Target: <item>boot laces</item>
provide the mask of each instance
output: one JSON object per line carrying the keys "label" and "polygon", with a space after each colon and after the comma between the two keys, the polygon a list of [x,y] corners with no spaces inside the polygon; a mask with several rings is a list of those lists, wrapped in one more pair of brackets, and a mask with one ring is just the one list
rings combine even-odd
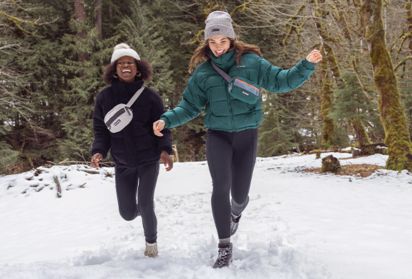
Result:
{"label": "boot laces", "polygon": [[220,248],[218,252],[218,256],[217,261],[218,265],[226,264],[230,258],[230,247],[226,247],[224,248]]}

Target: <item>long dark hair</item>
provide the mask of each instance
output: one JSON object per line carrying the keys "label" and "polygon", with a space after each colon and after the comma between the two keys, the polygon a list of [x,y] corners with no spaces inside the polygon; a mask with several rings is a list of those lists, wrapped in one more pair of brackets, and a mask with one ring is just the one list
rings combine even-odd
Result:
{"label": "long dark hair", "polygon": [[[136,79],[140,79],[144,81],[147,81],[151,79],[153,71],[151,66],[150,63],[144,60],[138,60],[134,59],[135,61],[138,72],[137,76],[136,74]],[[111,84],[114,80],[118,79],[116,72],[117,61],[113,62],[113,63],[106,65],[104,71],[103,75],[103,79],[107,84]]]}
{"label": "long dark hair", "polygon": [[[209,59],[209,53],[210,49],[208,45],[208,40],[205,40],[194,52],[190,60],[189,69],[190,74],[195,69],[197,65]],[[239,40],[231,40],[231,48],[234,48],[236,55],[236,63],[239,64],[241,56],[245,53],[250,52],[255,53],[260,56],[262,55],[260,48],[257,45],[249,44]]]}

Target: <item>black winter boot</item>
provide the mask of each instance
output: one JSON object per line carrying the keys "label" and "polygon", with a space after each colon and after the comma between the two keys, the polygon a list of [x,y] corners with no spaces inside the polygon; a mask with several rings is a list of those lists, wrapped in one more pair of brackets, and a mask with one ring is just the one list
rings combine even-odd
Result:
{"label": "black winter boot", "polygon": [[220,268],[228,266],[232,261],[232,243],[227,243],[229,244],[219,244],[218,255],[218,256],[215,263],[214,262],[213,268]]}

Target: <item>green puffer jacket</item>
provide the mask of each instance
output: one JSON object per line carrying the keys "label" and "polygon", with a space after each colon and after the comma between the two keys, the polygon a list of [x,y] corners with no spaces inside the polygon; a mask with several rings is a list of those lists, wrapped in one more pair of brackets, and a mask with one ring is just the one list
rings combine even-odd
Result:
{"label": "green puffer jacket", "polygon": [[[166,128],[173,128],[182,125],[198,116],[205,109],[205,126],[210,129],[230,132],[234,132],[259,127],[262,121],[263,116],[262,109],[262,101],[260,100],[255,104],[251,105],[233,98],[229,94],[227,88],[227,83],[213,68],[210,62],[206,61],[198,66],[189,80],[188,85],[184,91],[182,100],[175,108],[164,113],[160,118],[166,122]],[[263,58],[253,53],[249,53],[242,55],[239,66],[235,63],[235,51],[233,50],[217,58],[211,53],[210,55],[213,62],[231,76],[244,77],[254,82],[263,88],[271,92],[281,93],[290,91],[302,85],[310,76],[314,71],[314,64],[310,63],[306,59],[302,60],[290,69],[284,70],[273,65]]]}

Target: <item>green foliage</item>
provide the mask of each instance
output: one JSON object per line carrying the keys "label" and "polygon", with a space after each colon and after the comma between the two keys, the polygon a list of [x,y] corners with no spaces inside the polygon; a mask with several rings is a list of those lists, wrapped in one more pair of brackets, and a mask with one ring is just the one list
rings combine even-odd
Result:
{"label": "green foliage", "polygon": [[[102,79],[102,66],[109,56],[106,51],[103,43],[98,40],[95,29],[91,29],[85,36],[80,38],[78,36],[68,34],[63,37],[62,40],[64,46],[63,50],[66,58],[57,65],[64,73],[66,86],[61,91],[64,107],[61,108],[61,123],[64,136],[59,145],[62,158],[66,158],[84,161],[89,161],[90,145],[93,137],[92,128],[92,114],[95,94],[104,86]],[[95,66],[100,64],[100,68]]]}
{"label": "green foliage", "polygon": [[131,15],[123,18],[117,29],[119,35],[118,42],[123,41],[128,43],[136,49],[142,59],[147,61],[153,66],[153,81],[148,85],[155,88],[161,95],[166,102],[174,90],[175,85],[171,77],[173,73],[171,65],[171,59],[169,56],[172,50],[163,37],[157,26],[159,21],[150,11],[147,6],[142,5],[139,1],[134,1],[130,8]]}
{"label": "green foliage", "polygon": [[380,128],[380,133],[382,130],[379,120],[377,108],[377,102],[375,98],[371,98],[376,95],[371,92],[365,92],[361,87],[355,73],[347,72],[342,75],[343,85],[342,87],[335,90],[334,95],[334,100],[333,109],[330,115],[338,126],[340,132],[342,129],[347,130],[347,133],[353,133],[361,145],[368,144],[369,140],[367,133],[373,126],[375,131]]}
{"label": "green foliage", "polygon": [[[55,10],[49,6],[37,1],[4,1],[0,7],[12,18],[0,17],[1,22],[2,38],[0,47],[2,54],[0,58],[1,62],[0,75],[0,129],[3,157],[2,162],[7,165],[24,163],[30,150],[39,148],[38,143],[38,126],[44,126],[49,112],[43,108],[51,103],[45,95],[37,90],[50,80],[50,76],[40,74],[51,65],[43,62],[49,58],[57,58],[49,54],[58,53],[59,48],[51,49],[45,55],[40,46],[46,44],[47,36],[54,36],[52,26],[55,26],[61,22]],[[6,166],[9,170],[14,168],[11,166]]]}
{"label": "green foliage", "polygon": [[344,87],[335,91],[334,98],[335,99],[334,106],[334,111],[331,115],[338,121],[342,121],[354,118],[357,118],[363,120],[367,119],[366,111],[370,110],[371,106],[368,96],[363,92],[354,73],[346,73],[341,77],[344,81]]}
{"label": "green foliage", "polygon": [[263,157],[268,156],[274,156],[287,153],[294,147],[293,140],[293,128],[291,130],[289,125],[280,119],[280,113],[275,110],[276,109],[271,108],[265,115],[265,119],[260,129],[259,138],[259,146],[258,155]]}
{"label": "green foliage", "polygon": [[317,103],[317,98],[313,98],[310,94],[301,90],[297,90],[287,94],[276,94],[268,93],[265,97],[264,119],[262,125],[259,129],[259,156],[272,156],[300,150],[312,149],[318,146],[319,139],[316,130],[316,116],[311,109],[313,106],[313,102]]}
{"label": "green foliage", "polygon": [[[153,80],[148,84],[160,93],[166,108],[174,108],[180,100],[189,76],[187,69],[192,53],[203,39],[204,21],[209,12],[218,9],[227,11],[232,15],[236,32],[240,39],[248,43],[257,44],[262,50],[263,56],[275,65],[286,68],[293,65],[319,43],[311,12],[312,3],[301,1],[279,1],[263,0],[259,1],[157,0],[102,0],[102,34],[96,34],[96,0],[84,0],[86,16],[84,23],[74,19],[74,1],[52,0],[3,0],[0,5],[0,70],[0,142],[1,170],[34,167],[47,161],[72,160],[89,160],[89,150],[92,139],[92,114],[95,96],[103,88],[102,69],[109,61],[114,45],[121,42],[126,42],[136,49],[143,59],[152,64],[154,71]],[[308,150],[319,147],[323,136],[327,136],[326,145],[346,145],[348,137],[356,129],[354,123],[361,123],[371,140],[378,142],[382,140],[384,132],[377,111],[377,96],[373,87],[372,72],[366,50],[353,44],[359,37],[354,33],[354,42],[342,41],[342,32],[335,23],[328,25],[336,41],[330,42],[342,71],[350,72],[352,68],[350,56],[355,54],[357,61],[356,69],[366,88],[365,93],[351,73],[344,77],[345,83],[343,88],[336,90],[334,84],[328,84],[328,90],[334,93],[325,111],[320,111],[321,98],[320,87],[322,77],[319,70],[303,87],[289,94],[280,95],[268,94],[264,104],[265,118],[259,133],[259,156],[269,156],[281,154],[296,150]],[[205,129],[201,116],[186,125],[173,130],[174,143],[178,147],[180,160],[205,160]],[[401,78],[400,87],[411,134],[412,104],[409,61],[398,74]],[[351,16],[347,18],[349,27],[356,26],[353,7],[345,6],[344,2],[339,2],[340,7],[346,8]],[[393,52],[398,49],[394,40],[400,37],[399,31],[389,28],[393,34],[388,34],[388,38],[394,45]],[[395,9],[388,9],[387,26],[395,26],[393,15]],[[391,57],[401,61],[409,52],[393,53]],[[332,10],[323,20],[330,24]],[[400,8],[397,1],[389,3],[390,7]],[[326,12],[333,4],[322,7]],[[393,142],[397,137],[389,137],[388,141]],[[395,125],[391,129],[404,129]],[[397,161],[389,164],[395,166],[399,165]],[[392,154],[399,152],[391,150]]]}
{"label": "green foliage", "polygon": [[2,158],[0,161],[0,174],[9,171],[8,167],[14,164],[18,161],[19,153],[18,151],[14,150],[11,146],[4,142],[0,142],[0,158]]}

